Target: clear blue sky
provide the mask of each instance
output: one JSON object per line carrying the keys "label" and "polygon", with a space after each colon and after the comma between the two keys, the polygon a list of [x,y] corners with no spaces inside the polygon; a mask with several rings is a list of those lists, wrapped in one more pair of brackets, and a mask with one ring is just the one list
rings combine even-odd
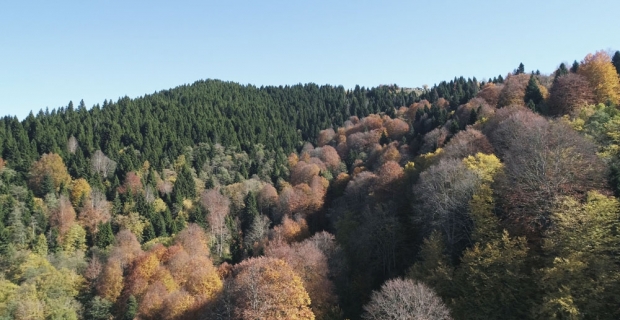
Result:
{"label": "clear blue sky", "polygon": [[392,83],[408,87],[429,85],[458,76],[485,78],[507,73],[523,62],[527,71],[538,69],[545,73],[552,72],[560,62],[580,60],[589,52],[605,49],[620,49],[620,0],[601,1],[474,1],[234,1],[6,1],[0,2],[0,115],[12,114],[22,119],[31,111],[66,106],[71,99],[76,105],[82,98],[89,107],[106,99],[116,99],[123,96],[135,97],[202,79],[212,78],[259,85],[272,85],[304,83],[333,84],[351,88],[356,84],[367,86]]}

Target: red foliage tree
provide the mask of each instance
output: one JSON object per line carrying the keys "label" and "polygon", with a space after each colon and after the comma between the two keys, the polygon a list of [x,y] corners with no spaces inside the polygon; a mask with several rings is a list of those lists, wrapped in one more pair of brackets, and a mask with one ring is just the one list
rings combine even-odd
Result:
{"label": "red foliage tree", "polygon": [[583,106],[594,103],[594,95],[590,84],[584,76],[573,73],[570,73],[566,75],[558,77],[554,82],[550,91],[549,104],[549,112],[553,115],[564,115],[566,114],[575,115]]}
{"label": "red foliage tree", "polygon": [[118,192],[122,194],[131,191],[135,196],[143,191],[143,186],[140,177],[134,172],[129,172],[126,176],[125,180],[123,185],[118,188]]}
{"label": "red foliage tree", "polygon": [[474,155],[478,152],[488,154],[492,154],[494,151],[493,147],[483,133],[478,130],[469,127],[464,131],[459,131],[448,143],[443,150],[444,150],[442,157],[447,158],[461,159],[470,155]]}

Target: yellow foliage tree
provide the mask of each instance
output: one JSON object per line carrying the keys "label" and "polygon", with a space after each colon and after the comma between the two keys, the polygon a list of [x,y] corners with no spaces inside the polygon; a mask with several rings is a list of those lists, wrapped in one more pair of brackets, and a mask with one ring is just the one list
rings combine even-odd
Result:
{"label": "yellow foliage tree", "polygon": [[78,207],[82,200],[86,197],[91,193],[91,188],[86,179],[81,178],[76,180],[72,181],[71,186],[71,190],[70,195],[71,201],[74,207]]}
{"label": "yellow foliage tree", "polygon": [[541,318],[583,319],[595,314],[599,319],[619,319],[620,313],[615,302],[620,293],[620,270],[616,251],[620,241],[616,231],[620,228],[620,204],[616,198],[608,197],[596,192],[589,192],[584,204],[570,197],[561,200],[550,219],[554,227],[549,230],[543,246],[544,256],[550,257],[546,267],[540,270],[540,283],[544,293],[542,303],[538,311]]}
{"label": "yellow foliage tree", "polygon": [[496,173],[503,168],[503,165],[497,157],[493,154],[489,155],[481,153],[478,153],[474,156],[469,156],[463,160],[463,162],[467,168],[477,173],[480,177],[484,183],[489,183],[493,182],[493,178]]}
{"label": "yellow foliage tree", "polygon": [[71,182],[71,178],[61,157],[58,154],[52,153],[42,155],[41,159],[33,164],[30,171],[30,178],[29,182],[32,189],[42,192],[43,183],[47,175],[50,178],[56,191],[58,191],[61,185],[68,186]]}
{"label": "yellow foliage tree", "polygon": [[615,104],[620,103],[620,79],[612,63],[609,55],[603,51],[597,51],[594,55],[588,54],[584,59],[578,69],[578,73],[586,77],[594,91],[594,94],[597,102],[606,103],[608,100]]}
{"label": "yellow foliage tree", "polygon": [[120,295],[123,288],[123,272],[120,261],[114,259],[107,262],[103,269],[98,281],[96,288],[99,295],[104,298],[111,302],[115,302]]}
{"label": "yellow foliage tree", "polygon": [[78,224],[74,224],[74,225],[70,227],[66,234],[62,237],[61,241],[61,245],[64,251],[69,252],[73,252],[77,250],[85,251],[87,247],[86,244],[86,232],[84,228]]}

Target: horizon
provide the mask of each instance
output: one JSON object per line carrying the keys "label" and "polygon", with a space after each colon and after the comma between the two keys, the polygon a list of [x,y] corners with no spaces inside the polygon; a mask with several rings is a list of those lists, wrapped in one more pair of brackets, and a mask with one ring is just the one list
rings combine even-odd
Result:
{"label": "horizon", "polygon": [[[0,52],[0,115],[16,115],[21,121],[31,112],[56,109],[84,100],[87,107],[123,97],[135,98],[207,79],[215,79],[260,87],[314,83],[353,88],[357,85],[368,87],[390,84],[411,88],[433,85],[459,77],[485,79],[507,74],[523,62],[527,72],[538,70],[550,75],[561,62],[581,61],[586,54],[601,50],[618,50],[609,46],[620,44],[620,35],[614,32],[614,12],[620,11],[620,2],[597,1],[586,6],[577,1],[539,3],[532,1],[508,4],[483,1],[466,3],[354,2],[333,3],[325,1],[308,4],[239,1],[235,5],[186,1],[170,5],[160,1],[140,2],[121,2],[5,4],[0,14],[0,43],[6,49]],[[589,17],[596,17],[596,23],[590,23]],[[519,23],[526,16],[529,22]]]}

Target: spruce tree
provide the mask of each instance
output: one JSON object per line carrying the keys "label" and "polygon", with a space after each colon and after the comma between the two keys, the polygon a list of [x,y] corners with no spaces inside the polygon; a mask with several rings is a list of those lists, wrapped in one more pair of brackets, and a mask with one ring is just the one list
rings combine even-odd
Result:
{"label": "spruce tree", "polygon": [[134,295],[130,295],[130,296],[127,303],[127,310],[124,317],[124,320],[133,320],[137,314],[139,305]]}
{"label": "spruce tree", "polygon": [[520,63],[518,67],[515,71],[515,73],[516,75],[525,73],[524,67],[523,63]]}
{"label": "spruce tree", "polygon": [[472,109],[470,113],[470,115],[469,119],[468,124],[471,125],[475,124],[477,120],[477,116],[478,117],[476,109]]}
{"label": "spruce tree", "polygon": [[155,230],[152,223],[148,223],[146,227],[144,228],[143,233],[143,241],[146,242],[156,238],[156,235]]}
{"label": "spruce tree", "polygon": [[613,57],[612,58],[612,63],[616,69],[618,74],[620,75],[620,51],[616,51]]}
{"label": "spruce tree", "polygon": [[579,68],[579,63],[575,60],[572,65],[571,70],[570,68],[570,72],[574,73],[578,73],[577,72]]}
{"label": "spruce tree", "polygon": [[101,248],[105,248],[112,244],[114,241],[114,236],[111,225],[108,221],[107,223],[103,223],[99,225],[99,230],[96,237],[95,244],[97,247]]}
{"label": "spruce tree", "polygon": [[538,85],[538,83],[535,76],[531,75],[528,84],[525,91],[524,102],[528,103],[528,107],[529,105],[529,101],[532,101],[535,106],[536,106],[541,103],[542,99],[543,101],[543,96]]}
{"label": "spruce tree", "polygon": [[558,69],[557,71],[556,69],[554,81],[559,77],[565,75],[569,73],[569,71],[564,63],[561,63],[561,64]]}

